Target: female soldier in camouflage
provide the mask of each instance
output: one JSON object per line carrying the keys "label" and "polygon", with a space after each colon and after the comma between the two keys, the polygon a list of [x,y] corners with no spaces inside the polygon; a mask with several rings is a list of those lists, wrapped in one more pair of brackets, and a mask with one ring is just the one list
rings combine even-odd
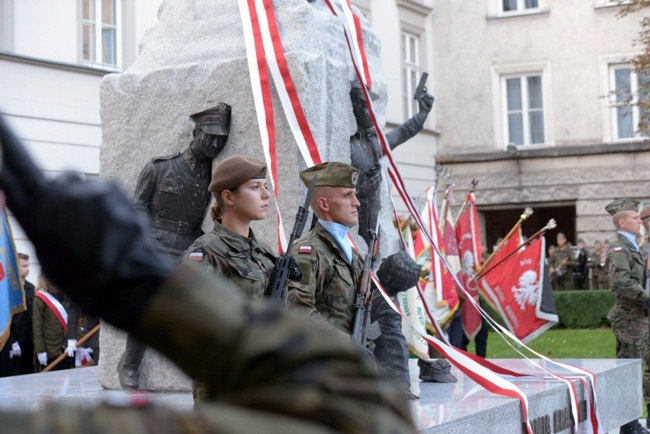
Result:
{"label": "female soldier in camouflage", "polygon": [[[266,163],[254,158],[240,155],[227,158],[215,167],[209,189],[215,197],[215,202],[210,210],[214,223],[213,231],[198,238],[185,253],[185,261],[200,262],[209,272],[225,277],[244,293],[253,299],[262,298],[269,283],[276,257],[269,249],[258,241],[250,227],[250,223],[255,220],[263,220],[266,216],[270,194],[266,186]],[[196,402],[208,399],[203,383],[193,382],[193,394]]]}
{"label": "female soldier in camouflage", "polygon": [[267,188],[265,163],[255,158],[240,155],[225,159],[216,166],[209,189],[214,195],[216,201],[210,209],[211,216],[214,220],[214,228],[212,232],[204,235],[196,240],[185,253],[186,260],[203,263],[210,272],[226,277],[250,297],[259,298],[263,296],[273,269],[276,257],[269,248],[259,242],[250,227],[250,223],[255,220],[263,220],[266,216],[270,194]]}

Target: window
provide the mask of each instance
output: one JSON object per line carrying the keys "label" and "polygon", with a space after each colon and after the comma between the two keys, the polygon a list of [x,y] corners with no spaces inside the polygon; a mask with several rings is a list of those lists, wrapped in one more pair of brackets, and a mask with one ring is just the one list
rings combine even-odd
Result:
{"label": "window", "polygon": [[522,11],[532,9],[539,9],[539,0],[502,0],[502,12],[506,13],[507,12],[511,12]]}
{"label": "window", "polygon": [[82,4],[82,58],[85,63],[115,66],[118,66],[118,49],[119,45],[118,36],[118,30],[119,4],[118,0],[81,0]]}
{"label": "window", "polygon": [[647,114],[645,110],[637,105],[640,97],[644,101],[648,99],[648,87],[650,84],[650,77],[640,75],[633,71],[630,64],[619,64],[610,66],[610,87],[612,98],[611,108],[612,112],[613,132],[615,140],[635,139],[645,135],[638,133],[640,118],[647,118]]}
{"label": "window", "polygon": [[406,120],[418,112],[418,104],[413,98],[414,93],[419,81],[419,37],[411,33],[402,32],[402,53],[403,91],[405,114]]}
{"label": "window", "polygon": [[504,94],[504,101],[507,144],[524,145],[545,143],[545,130],[542,75],[538,74],[503,78],[502,83]]}

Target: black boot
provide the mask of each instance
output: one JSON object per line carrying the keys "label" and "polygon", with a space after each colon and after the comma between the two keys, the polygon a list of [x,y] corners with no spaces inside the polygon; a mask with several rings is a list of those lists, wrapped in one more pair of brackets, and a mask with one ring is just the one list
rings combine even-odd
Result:
{"label": "black boot", "polygon": [[127,337],[126,349],[120,360],[118,368],[118,377],[122,389],[138,389],[139,384],[138,383],[139,369],[147,346],[132,338],[130,334]]}
{"label": "black boot", "polygon": [[648,431],[640,424],[638,420],[633,420],[620,427],[619,434],[648,434]]}

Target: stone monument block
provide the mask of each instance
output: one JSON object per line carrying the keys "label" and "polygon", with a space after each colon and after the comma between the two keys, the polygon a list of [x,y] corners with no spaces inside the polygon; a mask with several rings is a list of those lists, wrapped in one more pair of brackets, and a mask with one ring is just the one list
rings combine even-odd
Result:
{"label": "stone monument block", "polygon": [[[248,68],[243,30],[238,2],[230,0],[165,0],[160,7],[158,24],[145,33],[137,61],[123,73],[106,75],[101,84],[100,96],[103,137],[100,158],[100,177],[115,179],[131,194],[140,171],[148,160],[156,156],[173,154],[189,145],[193,126],[188,116],[224,101],[233,108],[228,142],[218,160],[241,153],[261,158],[263,153]],[[273,4],[289,69],[314,138],[324,160],[350,162],[349,137],[357,130],[349,95],[354,72],[350,61],[341,21],[321,3],[312,4],[304,0],[275,0]],[[304,201],[306,190],[297,173],[306,167],[289,127],[273,83],[273,104],[277,145],[280,210],[284,218],[285,233],[290,233],[298,205]],[[159,355],[148,349],[143,363],[139,386],[152,390],[185,390],[190,381]],[[98,375],[103,387],[118,388],[116,368],[125,345],[124,334],[106,326],[101,333],[102,358]],[[385,121],[386,86],[381,69],[379,39],[369,26],[368,21],[362,18],[364,44],[373,80],[373,90],[381,96],[375,105],[382,127]],[[267,220],[253,224],[257,235],[271,246],[276,246],[277,217],[272,205]],[[390,212],[383,214],[383,228],[392,228]],[[204,231],[212,230],[212,222],[205,220]],[[386,191],[384,204],[390,203]],[[359,237],[358,244],[365,247]]]}

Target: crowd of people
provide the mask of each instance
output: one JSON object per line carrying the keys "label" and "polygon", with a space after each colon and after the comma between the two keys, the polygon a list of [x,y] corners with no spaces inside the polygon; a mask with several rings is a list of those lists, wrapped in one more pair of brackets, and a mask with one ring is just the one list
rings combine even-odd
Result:
{"label": "crowd of people", "polygon": [[[39,372],[51,364],[50,370],[58,370],[72,368],[79,366],[93,366],[99,362],[99,332],[95,333],[87,339],[85,346],[77,348],[76,344],[79,339],[100,323],[98,318],[85,314],[55,285],[46,278],[44,274],[39,274],[36,287],[26,279],[30,272],[29,255],[18,252],[18,269],[20,282],[24,290],[26,310],[13,316],[10,326],[10,333],[7,342],[0,352],[0,377],[30,374]],[[52,363],[64,353],[68,356],[59,361]]]}
{"label": "crowd of people", "polygon": [[554,290],[558,291],[569,290],[584,290],[609,289],[606,264],[607,254],[610,244],[609,240],[602,241],[596,240],[592,248],[588,248],[581,238],[574,247],[563,232],[559,232],[556,237],[557,245],[551,245],[547,248],[549,267],[549,276]]}

